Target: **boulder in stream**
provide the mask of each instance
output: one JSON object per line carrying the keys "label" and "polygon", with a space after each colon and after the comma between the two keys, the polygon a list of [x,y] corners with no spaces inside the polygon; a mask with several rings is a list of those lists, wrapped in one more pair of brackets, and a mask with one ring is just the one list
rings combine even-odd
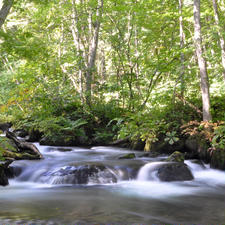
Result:
{"label": "boulder in stream", "polygon": [[129,153],[125,155],[119,157],[119,159],[132,159],[136,158],[136,155],[133,153]]}
{"label": "boulder in stream", "polygon": [[184,155],[184,154],[178,151],[176,151],[170,155],[166,160],[166,161],[171,162],[177,162],[184,163],[184,158],[185,160]]}
{"label": "boulder in stream", "polygon": [[10,179],[10,169],[9,165],[14,161],[12,160],[8,160],[6,161],[0,161],[0,184],[1,186],[5,186],[9,184],[8,179],[9,177]]}
{"label": "boulder in stream", "polygon": [[66,166],[59,169],[55,171],[46,173],[45,176],[49,177],[51,181],[51,183],[56,184],[86,184],[90,183],[97,184],[112,183],[116,183],[117,179],[112,170],[101,164],[89,164],[91,165],[70,166]]}
{"label": "boulder in stream", "polygon": [[182,181],[193,180],[194,178],[191,172],[187,166],[187,165],[183,163],[173,162],[174,163],[163,164],[159,167],[157,172],[156,174],[158,178],[162,181]]}
{"label": "boulder in stream", "polygon": [[187,165],[183,163],[173,162],[154,162],[146,164],[144,167],[143,166],[139,172],[138,177],[139,180],[153,180],[157,179],[157,180],[169,182],[172,181],[182,181],[193,180],[194,178],[192,174]]}
{"label": "boulder in stream", "polygon": [[0,164],[0,184],[1,186],[5,186],[9,184],[8,181],[8,177],[6,175],[4,166],[1,164],[1,161]]}

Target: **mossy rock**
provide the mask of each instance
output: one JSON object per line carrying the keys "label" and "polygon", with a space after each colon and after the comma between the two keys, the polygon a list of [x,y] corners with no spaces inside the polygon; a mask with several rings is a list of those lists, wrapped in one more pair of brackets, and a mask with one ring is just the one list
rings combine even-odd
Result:
{"label": "mossy rock", "polygon": [[161,164],[157,171],[156,176],[162,181],[170,182],[173,181],[184,181],[193,180],[194,178],[192,174],[187,165],[183,163],[173,162],[168,162],[168,164]]}
{"label": "mossy rock", "polygon": [[37,159],[37,157],[28,153],[24,152],[19,152],[19,151],[15,144],[12,140],[5,137],[0,137],[0,160],[3,161],[7,160],[8,159],[13,159],[17,160],[26,159]]}
{"label": "mossy rock", "polygon": [[171,162],[175,162],[184,163],[184,154],[178,151],[176,151],[170,155],[166,160],[166,161]]}
{"label": "mossy rock", "polygon": [[119,157],[119,159],[132,159],[136,158],[136,155],[133,153],[129,153],[123,156]]}
{"label": "mossy rock", "polygon": [[198,151],[199,158],[205,162],[205,163],[209,163],[211,160],[211,156],[209,150],[210,146],[207,142],[206,140],[202,139],[198,139],[198,147],[197,151]]}
{"label": "mossy rock", "polygon": [[188,159],[192,159],[196,158],[202,160],[206,163],[209,163],[211,158],[210,154],[208,150],[210,147],[210,146],[207,140],[203,137],[199,135],[193,135],[195,136],[190,136],[186,139],[185,144],[186,154],[185,158]]}
{"label": "mossy rock", "polygon": [[0,160],[5,161],[5,158],[9,157],[10,158],[15,158],[14,156],[16,155],[18,150],[16,146],[13,141],[5,137],[0,137]]}
{"label": "mossy rock", "polygon": [[225,170],[225,149],[217,149],[212,152],[212,153],[210,165],[213,168],[224,170]]}

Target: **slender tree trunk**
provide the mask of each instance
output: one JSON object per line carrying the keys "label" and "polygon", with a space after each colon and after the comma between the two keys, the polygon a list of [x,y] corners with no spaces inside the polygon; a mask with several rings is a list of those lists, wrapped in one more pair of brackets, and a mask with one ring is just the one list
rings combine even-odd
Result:
{"label": "slender tree trunk", "polygon": [[[96,57],[98,45],[99,36],[100,26],[100,20],[102,15],[103,1],[104,0],[98,0],[97,12],[96,13],[97,19],[95,23],[94,32],[93,37],[91,41],[91,45],[89,49],[88,64],[86,74],[85,76],[86,80],[86,87],[85,92],[86,98],[86,102],[89,106],[91,105],[92,89],[92,76],[94,68]],[[89,24],[90,27],[94,21],[90,21]],[[92,27],[88,28],[91,29],[92,29]],[[91,32],[90,29],[89,31]]]}
{"label": "slender tree trunk", "polygon": [[206,62],[203,56],[202,41],[201,33],[200,14],[200,0],[194,0],[194,39],[199,68],[200,72],[201,84],[202,100],[203,106],[203,121],[208,121],[212,119],[210,111],[210,99],[209,86],[207,70]]}
{"label": "slender tree trunk", "polygon": [[0,30],[5,21],[7,16],[8,15],[13,4],[13,0],[3,0],[3,4],[1,9],[0,10]]}
{"label": "slender tree trunk", "polygon": [[[185,40],[183,28],[183,18],[182,14],[183,4],[183,0],[179,0],[179,16],[180,14],[179,20],[180,36],[180,47],[182,51],[184,47],[184,40]],[[183,98],[184,94],[184,88],[185,90],[184,83],[184,77],[185,69],[184,60],[185,62],[184,54],[185,53],[181,52],[180,59],[181,66],[180,70],[180,74],[181,90],[181,95]]]}
{"label": "slender tree trunk", "polygon": [[223,73],[224,81],[225,83],[225,41],[223,37],[220,25],[219,11],[218,10],[217,0],[212,0],[214,11],[214,16],[216,24],[218,27],[218,33],[220,41],[221,53],[222,63],[223,69]]}
{"label": "slender tree trunk", "polygon": [[80,33],[78,29],[79,19],[79,18],[76,6],[76,1],[74,0],[72,2],[72,24],[70,28],[71,28],[73,38],[74,46],[76,47],[78,58],[79,56],[79,64],[78,69],[79,67],[78,73],[79,87],[77,90],[80,94],[81,99],[82,103],[84,103],[84,99],[83,80],[83,72],[85,65],[86,67],[85,60],[86,56],[85,55],[85,48],[82,42],[82,38]]}

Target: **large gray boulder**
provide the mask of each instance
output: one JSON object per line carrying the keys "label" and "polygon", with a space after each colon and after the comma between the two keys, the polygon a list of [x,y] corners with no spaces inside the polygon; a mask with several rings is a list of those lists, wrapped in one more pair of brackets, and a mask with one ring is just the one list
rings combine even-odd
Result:
{"label": "large gray boulder", "polygon": [[105,166],[101,164],[89,164],[91,165],[70,166],[66,166],[59,169],[55,171],[46,173],[45,176],[49,178],[53,184],[86,184],[91,183],[96,184],[109,183],[113,183],[117,182],[117,179],[114,173],[109,169]]}
{"label": "large gray boulder", "polygon": [[163,164],[159,167],[156,175],[162,181],[182,181],[193,180],[194,178],[192,174],[187,165],[183,163],[173,162],[172,163],[164,164]]}
{"label": "large gray boulder", "polygon": [[194,178],[191,172],[186,164],[178,162],[153,162],[145,165],[140,171],[138,175],[138,178],[142,180],[153,180],[157,179],[158,180],[167,182],[176,181],[186,181],[194,179]]}

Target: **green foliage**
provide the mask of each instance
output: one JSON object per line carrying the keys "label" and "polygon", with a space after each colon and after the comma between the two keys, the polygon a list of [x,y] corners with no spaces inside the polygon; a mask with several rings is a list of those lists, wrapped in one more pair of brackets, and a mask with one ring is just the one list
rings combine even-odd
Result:
{"label": "green foliage", "polygon": [[112,139],[114,135],[113,133],[108,130],[102,129],[95,131],[94,135],[93,133],[94,141],[97,143],[110,143],[108,142],[112,141]]}
{"label": "green foliage", "polygon": [[118,138],[124,138],[130,136],[132,140],[136,140],[140,139],[143,141],[147,140],[151,140],[151,142],[153,142],[157,141],[157,134],[158,134],[165,123],[165,121],[160,121],[156,119],[158,118],[154,118],[153,119],[152,114],[135,113],[137,114],[129,114],[128,113],[127,118],[122,124],[120,123],[119,125],[120,127],[118,135]]}
{"label": "green foliage", "polygon": [[166,138],[164,140],[170,144],[171,145],[172,145],[176,142],[179,141],[179,137],[178,139],[176,131],[171,131],[173,132],[166,132]]}
{"label": "green foliage", "polygon": [[[178,141],[181,125],[194,120],[202,120],[190,104],[200,109],[202,105],[193,39],[193,6],[187,2],[183,7],[183,21],[185,41],[184,48],[180,48],[178,1],[161,0],[155,1],[104,1],[103,15],[100,20],[99,41],[97,48],[95,63],[91,71],[92,104],[87,105],[85,101],[86,83],[89,58],[93,42],[92,38],[98,17],[96,0],[84,1],[76,1],[74,6],[71,1],[56,0],[52,1],[16,1],[9,16],[0,33],[0,108],[1,120],[14,122],[15,127],[23,127],[29,130],[38,129],[47,136],[65,135],[69,138],[79,136],[106,142],[112,139],[129,137],[133,140],[141,139],[150,143],[157,141],[160,134],[166,135],[165,140],[172,144]],[[223,71],[221,64],[221,50],[219,44],[218,29],[225,26],[225,17],[222,1],[218,3],[222,11],[220,12],[221,22],[220,26],[215,26],[212,7],[207,1],[201,5],[203,43],[206,49],[205,56],[209,66],[208,70],[211,93],[212,113],[214,121],[225,120],[224,82],[221,75]],[[215,134],[213,145],[223,146],[223,132],[221,127]],[[181,68],[180,54],[184,54],[184,68]],[[183,97],[184,101],[175,95],[180,93]],[[199,126],[197,132],[202,132]],[[185,91],[181,94],[182,86]],[[73,13],[78,13],[76,18]]]}
{"label": "green foliage", "polygon": [[98,123],[102,123],[106,126],[110,126],[110,125],[109,121],[113,120],[118,117],[120,117],[123,112],[123,111],[118,105],[116,101],[104,102],[97,101],[95,104],[94,103],[91,109],[90,108],[90,113],[95,116]]}
{"label": "green foliage", "polygon": [[212,141],[212,143],[211,143],[213,148],[218,149],[216,148],[221,149],[225,149],[225,125],[223,125],[225,124],[221,125],[217,127],[214,130]]}
{"label": "green foliage", "polygon": [[211,98],[211,110],[214,121],[218,121],[223,120],[224,122],[225,118],[225,103],[224,98],[225,100],[225,95],[221,93],[219,96],[215,96]]}

